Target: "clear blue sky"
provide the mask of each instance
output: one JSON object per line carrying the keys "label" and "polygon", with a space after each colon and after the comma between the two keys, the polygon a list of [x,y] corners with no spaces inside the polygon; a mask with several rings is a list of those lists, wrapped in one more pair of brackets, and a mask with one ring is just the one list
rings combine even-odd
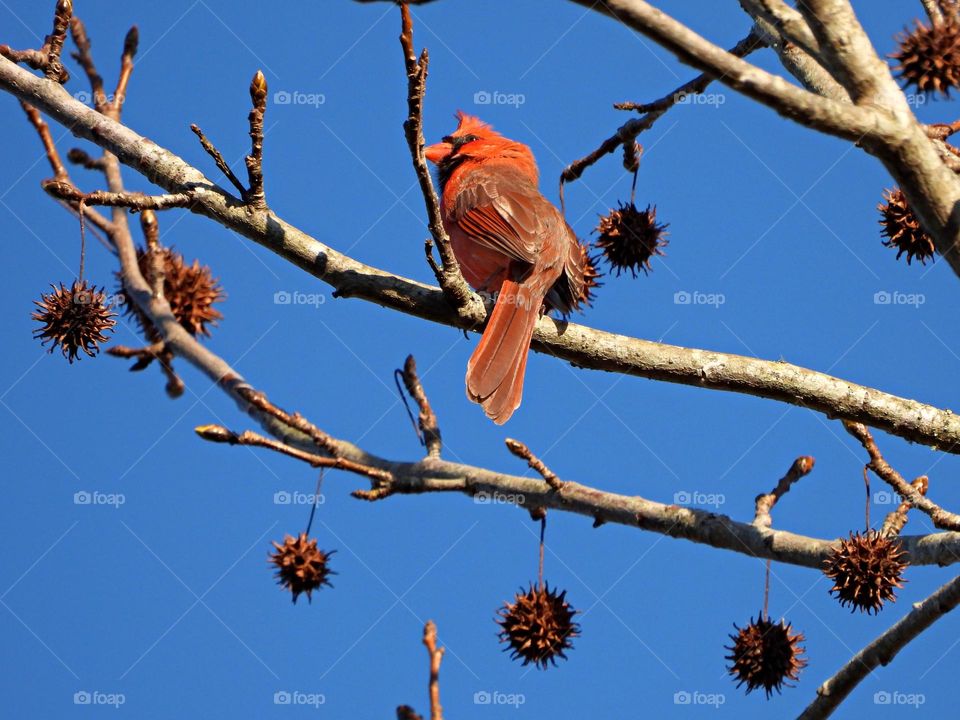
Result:
{"label": "clear blue sky", "polygon": [[[334,549],[335,586],[296,606],[274,585],[266,560],[270,541],[303,528],[308,507],[274,504],[277,491],[312,491],[315,474],[292,459],[199,442],[191,428],[213,421],[243,430],[249,423],[209,381],[179,362],[188,392],[171,402],[156,367],[137,375],[107,355],[70,366],[32,341],[31,300],[77,271],[78,224],[41,194],[39,182],[50,175],[37,140],[13,98],[0,98],[4,159],[0,176],[0,249],[5,267],[0,437],[6,477],[0,511],[6,549],[0,560],[0,685],[9,717],[65,717],[114,709],[74,707],[75,692],[123,694],[122,714],[142,718],[214,716],[388,718],[400,702],[427,711],[423,621],[434,618],[447,649],[441,690],[448,717],[793,717],[846,659],[956,572],[930,567],[911,569],[897,603],[875,617],[852,616],[827,595],[828,581],[814,571],[774,565],[770,611],[804,633],[810,662],[797,687],[771,699],[743,695],[725,674],[726,636],[761,608],[763,562],[623,527],[593,528],[586,518],[551,513],[545,574],[582,610],[582,634],[566,662],[544,673],[520,667],[500,651],[493,619],[497,607],[536,574],[536,526],[516,508],[480,506],[463,496],[401,497],[370,505],[348,497],[362,482],[339,472],[328,476],[315,527],[322,548]],[[799,454],[815,455],[817,466],[774,510],[775,526],[818,537],[837,537],[862,526],[862,452],[834,420],[775,402],[581,370],[540,355],[530,357],[523,407],[504,429],[494,426],[463,395],[463,374],[475,338],[356,300],[333,300],[327,286],[209,221],[176,210],[161,216],[163,241],[213,267],[229,295],[209,346],[282,405],[302,411],[330,432],[386,457],[414,459],[420,452],[390,378],[408,353],[415,353],[443,428],[447,457],[520,474],[527,469],[502,447],[505,436],[527,441],[561,477],[668,503],[680,492],[722,495],[718,510],[743,520]],[[943,407],[955,406],[958,369],[957,281],[945,263],[909,267],[880,244],[875,206],[891,180],[879,164],[843,142],[815,135],[717,86],[712,104],[680,107],[647,132],[638,196],[670,224],[670,247],[648,278],[608,277],[584,322],[602,329],[674,343],[792,362]],[[108,86],[113,83],[124,32],[137,22],[142,46],[124,115],[129,125],[220,179],[188,128],[198,122],[241,171],[250,76],[262,67],[271,89],[317,100],[268,107],[265,170],[269,203],[287,220],[362,261],[426,281],[423,209],[400,126],[406,112],[397,9],[381,4],[176,0],[160,3],[77,0]],[[611,102],[654,100],[694,74],[649,40],[567,2],[445,2],[415,10],[418,43],[432,52],[425,127],[430,140],[450,132],[457,108],[473,112],[534,149],[550,199],[562,166],[591,150],[626,118]],[[840,717],[916,717],[913,707],[876,706],[875,692],[922,693],[924,715],[954,708],[960,615],[948,617],[857,688]],[[629,194],[629,179],[613,156],[567,188],[568,219],[585,238],[601,213]],[[907,476],[930,473],[932,498],[956,508],[958,459],[878,434],[888,458]],[[749,24],[734,2],[662,0],[659,6],[726,47],[745,34]],[[52,2],[0,2],[0,42],[36,47],[49,28]],[[920,4],[876,0],[856,4],[868,29],[885,54]],[[113,259],[94,244],[86,261],[90,278],[113,288]],[[276,691],[323,695],[320,708],[275,706]],[[122,507],[76,505],[75,492],[122,493]],[[877,292],[922,293],[920,306],[874,304]],[[723,695],[720,708],[674,704],[680,692]],[[273,303],[280,291],[323,294],[318,307]],[[518,709],[474,703],[484,691],[524,696]],[[675,304],[677,292],[723,294],[721,306]],[[955,120],[952,105],[933,101],[918,109],[926,120]],[[481,92],[523,96],[523,103],[476,105]],[[101,178],[78,170],[73,175],[85,189],[101,187]],[[930,531],[927,519],[912,513],[907,532]],[[769,50],[753,58],[765,68],[779,69]],[[130,188],[151,187],[128,170]],[[116,342],[138,342],[123,325]],[[70,91],[87,89],[77,73]],[[62,151],[72,141],[58,128]]]}

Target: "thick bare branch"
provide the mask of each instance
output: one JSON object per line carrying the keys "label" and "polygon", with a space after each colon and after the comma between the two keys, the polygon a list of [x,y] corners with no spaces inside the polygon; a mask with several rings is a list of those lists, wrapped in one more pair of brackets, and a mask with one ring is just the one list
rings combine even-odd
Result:
{"label": "thick bare branch", "polygon": [[724,50],[643,0],[608,0],[598,3],[587,0],[571,0],[614,18],[645,35],[676,54],[680,60],[714,76],[719,81],[802,125],[817,129],[825,133],[856,141],[867,135],[891,138],[900,130],[890,119],[869,109],[842,104],[795,86]]}
{"label": "thick bare branch", "polygon": [[777,34],[784,40],[801,48],[808,54],[815,58],[819,57],[820,51],[819,43],[803,16],[794,8],[788,5],[782,0],[740,0],[741,5],[754,19],[762,19],[771,25]]}
{"label": "thick bare branch", "polygon": [[910,612],[851,658],[838,672],[819,687],[816,699],[799,715],[799,720],[818,720],[829,717],[860,682],[879,666],[887,666],[902,648],[941,618],[960,604],[960,576],[943,586],[923,601],[915,604]]}
{"label": "thick bare branch", "polygon": [[[773,399],[863,423],[901,437],[953,453],[960,453],[960,415],[790,364],[652,342],[543,317],[537,325],[533,348],[585,368],[609,371],[706,388],[737,392]],[[471,330],[483,324],[484,309],[452,308],[439,289],[365,265],[329,247],[270,213],[248,213],[233,197],[179,157],[77,101],[56,84],[48,82],[4,59],[0,59],[0,89],[29,100],[58,122],[116,155],[121,160],[169,192],[193,192],[195,201],[190,211],[202,214],[264,246],[335,288],[338,297],[357,297],[425,319]],[[125,223],[125,212],[117,210]]]}
{"label": "thick bare branch", "polygon": [[796,122],[820,131],[856,142],[885,165],[905,194],[911,206],[934,241],[937,250],[947,261],[956,275],[960,276],[960,179],[944,160],[943,150],[930,140],[911,112],[905,96],[891,76],[889,67],[879,58],[846,0],[806,0],[798,6],[811,26],[820,46],[820,55],[856,103],[852,105],[832,100],[792,85],[724,51],[643,0],[608,0],[600,4],[585,0],[571,0],[615,18],[677,54],[682,61],[717,76],[720,81]]}

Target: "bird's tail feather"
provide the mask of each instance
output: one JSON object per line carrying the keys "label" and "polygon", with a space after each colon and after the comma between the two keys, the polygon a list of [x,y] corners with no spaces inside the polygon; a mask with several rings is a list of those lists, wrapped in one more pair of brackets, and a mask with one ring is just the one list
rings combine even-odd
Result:
{"label": "bird's tail feather", "polygon": [[535,289],[507,279],[503,284],[485,330],[468,364],[466,379],[467,394],[470,399],[481,404],[486,414],[497,424],[504,424],[520,405],[529,346],[539,316],[542,298]]}

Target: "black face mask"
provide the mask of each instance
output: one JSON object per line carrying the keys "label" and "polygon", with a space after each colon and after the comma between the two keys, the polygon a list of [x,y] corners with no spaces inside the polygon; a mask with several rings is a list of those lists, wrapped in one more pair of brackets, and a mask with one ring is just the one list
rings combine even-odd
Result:
{"label": "black face mask", "polygon": [[462,136],[447,136],[442,138],[442,142],[449,143],[453,147],[452,151],[437,164],[438,170],[438,176],[441,192],[442,193],[453,172],[467,157],[459,155],[459,150],[464,145],[479,139],[476,135],[469,134]]}

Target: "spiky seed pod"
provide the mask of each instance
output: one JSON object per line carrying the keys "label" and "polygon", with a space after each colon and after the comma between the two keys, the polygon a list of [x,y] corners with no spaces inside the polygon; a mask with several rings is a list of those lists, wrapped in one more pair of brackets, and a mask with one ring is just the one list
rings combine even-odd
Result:
{"label": "spiky seed pod", "polygon": [[898,251],[897,260],[906,252],[908,266],[915,256],[924,266],[927,259],[935,257],[935,248],[933,240],[924,230],[908,203],[905,194],[898,188],[883,191],[884,202],[878,204],[877,208],[881,215],[880,223],[882,227],[881,234],[887,238],[882,241],[886,247],[895,247]]}
{"label": "spiky seed pod", "polygon": [[[183,327],[194,336],[210,336],[210,328],[224,317],[213,305],[225,298],[225,294],[208,266],[201,266],[197,259],[189,266],[182,256],[171,248],[160,248],[164,277],[163,287],[164,293],[174,315]],[[135,318],[150,340],[157,341],[159,337],[149,321],[131,299],[125,289],[121,287],[124,298],[124,310],[127,315]],[[144,277],[149,279],[151,273],[149,252],[139,247],[137,253],[139,268]]]}
{"label": "spiky seed pod", "polygon": [[601,250],[618,276],[628,269],[635,278],[639,269],[646,274],[651,269],[650,260],[654,255],[663,255],[661,248],[668,244],[665,230],[669,225],[656,223],[656,206],[649,206],[642,212],[631,202],[627,204],[619,203],[618,209],[612,209],[607,216],[601,216],[595,232],[599,236],[596,244]]}
{"label": "spiky seed pod", "polygon": [[746,694],[763,687],[768,699],[774,690],[781,692],[782,685],[791,686],[789,681],[797,681],[801,670],[806,666],[807,660],[801,657],[805,650],[800,644],[804,639],[802,634],[792,632],[792,626],[782,620],[775,624],[761,612],[756,620],[752,620],[742,629],[735,625],[736,634],[730,636],[735,645],[724,648],[733,652],[725,658],[733,663],[727,670],[737,681],[737,687],[747,684]]}
{"label": "spiky seed pod", "polygon": [[594,290],[603,284],[598,281],[602,274],[597,267],[598,258],[590,255],[588,245],[584,243],[580,243],[580,247],[582,255],[583,279],[584,280],[580,295],[577,302],[577,306],[592,306],[595,296]]}
{"label": "spiky seed pod", "polygon": [[556,666],[556,657],[566,659],[565,651],[572,648],[572,639],[580,634],[580,626],[572,621],[577,612],[565,599],[566,590],[557,594],[556,589],[551,590],[547,584],[535,587],[532,583],[528,592],[518,592],[512,604],[508,602],[499,610],[497,621],[501,628],[499,635],[500,641],[509,644],[505,650],[511,651],[511,659],[522,659],[524,666],[532,662],[540,669],[546,669],[549,662]]}
{"label": "spiky seed pod", "polygon": [[849,539],[842,539],[824,562],[824,574],[835,583],[829,592],[836,595],[842,606],[851,605],[851,612],[859,610],[868,614],[878,613],[886,601],[895,601],[895,589],[903,587],[902,573],[909,563],[903,559],[905,553],[898,539],[891,539],[876,531],[870,531],[865,534],[851,533]]}
{"label": "spiky seed pod", "polygon": [[896,37],[899,49],[889,57],[899,62],[895,70],[907,86],[912,86],[922,92],[938,92],[947,97],[951,88],[960,88],[960,21],[951,17],[936,25],[928,26],[917,20],[913,31],[905,31]]}
{"label": "spiky seed pod", "polygon": [[115,322],[112,318],[116,316],[106,304],[106,297],[102,289],[87,285],[86,281],[75,280],[70,287],[51,285],[53,292],[41,295],[41,300],[33,302],[40,309],[32,313],[32,318],[44,326],[34,331],[34,339],[40,339],[43,345],[51,342],[49,353],[59,346],[65,358],[72,364],[81,351],[92,358],[99,352],[99,345],[107,341],[107,332],[113,329]]}
{"label": "spiky seed pod", "polygon": [[302,533],[296,538],[286,535],[283,545],[273,541],[275,552],[270,554],[269,561],[277,567],[276,574],[277,582],[292,593],[292,599],[295,604],[300,593],[306,593],[308,600],[312,602],[312,592],[326,585],[332,587],[328,577],[336,573],[330,570],[328,564],[329,558],[335,551],[325,552],[318,549],[316,539],[308,537],[306,533]]}

